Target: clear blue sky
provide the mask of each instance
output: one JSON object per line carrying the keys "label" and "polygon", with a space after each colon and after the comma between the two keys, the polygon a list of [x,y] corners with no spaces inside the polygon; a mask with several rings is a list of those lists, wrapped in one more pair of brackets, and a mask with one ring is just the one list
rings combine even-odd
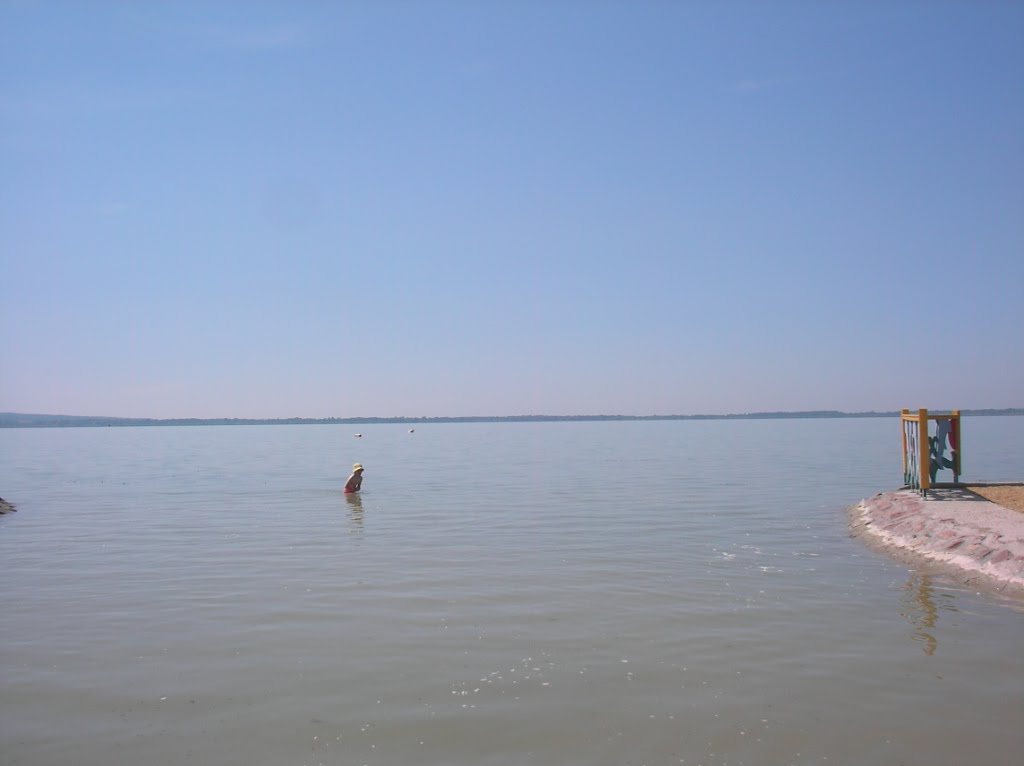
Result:
{"label": "clear blue sky", "polygon": [[152,417],[270,417],[729,413],[772,410],[1024,407],[1024,4],[1005,2],[779,3],[617,2],[0,2],[0,411]]}

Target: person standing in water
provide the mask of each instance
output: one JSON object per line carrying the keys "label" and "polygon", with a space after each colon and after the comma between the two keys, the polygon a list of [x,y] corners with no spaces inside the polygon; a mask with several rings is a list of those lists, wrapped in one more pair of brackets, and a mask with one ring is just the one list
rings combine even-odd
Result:
{"label": "person standing in water", "polygon": [[353,466],[353,471],[347,480],[344,489],[344,494],[351,494],[359,492],[361,488],[363,472],[363,466],[359,463],[355,463]]}

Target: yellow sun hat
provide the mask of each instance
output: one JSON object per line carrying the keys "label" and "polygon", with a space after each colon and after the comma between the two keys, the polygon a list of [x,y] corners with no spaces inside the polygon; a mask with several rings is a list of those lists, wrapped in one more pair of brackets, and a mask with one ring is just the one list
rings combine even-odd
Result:
{"label": "yellow sun hat", "polygon": [[364,470],[362,464],[357,462],[353,464],[353,471]]}

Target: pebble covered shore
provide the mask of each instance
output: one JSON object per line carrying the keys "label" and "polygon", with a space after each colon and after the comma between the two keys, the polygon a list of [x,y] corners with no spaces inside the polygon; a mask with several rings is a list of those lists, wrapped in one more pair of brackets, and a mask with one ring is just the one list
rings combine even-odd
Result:
{"label": "pebble covered shore", "polygon": [[1024,514],[999,505],[963,488],[930,489],[927,499],[910,489],[885,492],[864,500],[850,509],[851,535],[904,560],[925,561],[939,565],[958,580],[971,586],[1024,595]]}

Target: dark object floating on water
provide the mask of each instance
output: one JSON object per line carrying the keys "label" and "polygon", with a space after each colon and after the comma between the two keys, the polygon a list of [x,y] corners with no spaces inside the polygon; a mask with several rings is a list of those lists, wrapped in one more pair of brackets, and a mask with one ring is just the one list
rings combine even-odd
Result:
{"label": "dark object floating on water", "polygon": [[0,515],[16,511],[16,509],[13,505],[6,501],[0,498]]}

